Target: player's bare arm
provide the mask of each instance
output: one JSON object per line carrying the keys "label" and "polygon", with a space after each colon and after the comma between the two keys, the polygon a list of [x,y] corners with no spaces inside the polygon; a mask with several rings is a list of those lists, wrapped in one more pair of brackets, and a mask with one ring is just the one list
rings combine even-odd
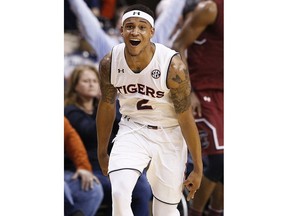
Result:
{"label": "player's bare arm", "polygon": [[170,88],[170,94],[172,101],[173,101],[176,113],[182,113],[190,108],[191,103],[190,96],[191,87],[187,68],[183,62],[181,60],[179,56],[174,56],[171,62],[170,68],[169,70],[167,82],[168,84],[168,88]]}
{"label": "player's bare arm", "polygon": [[99,163],[103,174],[107,176],[108,169],[108,165],[109,157],[107,153],[108,146],[115,117],[116,107],[116,102],[115,104],[117,92],[113,85],[111,84],[110,80],[110,76],[111,54],[108,54],[101,60],[99,69],[100,75],[100,84],[102,95],[98,105],[97,118],[96,116],[97,131],[98,147],[97,151]]}
{"label": "player's bare arm", "polygon": [[215,20],[217,15],[217,7],[215,2],[208,0],[210,1],[205,1],[199,2],[199,3],[195,9],[187,14],[181,31],[175,40],[173,44],[173,49],[179,52],[182,57],[183,61],[185,59],[185,55],[184,54],[187,47],[191,45],[206,28],[207,26],[212,24]]}
{"label": "player's bare arm", "polygon": [[100,84],[102,96],[101,100],[104,102],[111,104],[114,104],[116,99],[117,91],[116,93],[116,88],[111,84],[110,79],[111,74],[110,70],[111,64],[111,53],[109,53],[101,60],[99,68],[100,76]]}
{"label": "player's bare arm", "polygon": [[174,56],[171,62],[168,74],[168,87],[170,88],[171,98],[173,102],[177,116],[180,127],[184,138],[187,144],[189,151],[192,156],[194,167],[193,171],[189,175],[183,184],[186,186],[189,191],[187,198],[187,200],[193,199],[195,193],[200,186],[203,170],[202,158],[201,153],[201,147],[199,135],[192,112],[191,107],[191,101],[190,92],[191,88],[190,83],[189,74],[186,66],[179,56]]}
{"label": "player's bare arm", "polygon": [[[181,31],[175,40],[172,48],[180,53],[185,64],[188,65],[186,60],[185,51],[199,36],[206,28],[208,26],[212,24],[215,20],[217,16],[217,7],[215,2],[210,0],[206,1],[201,1],[193,11],[189,12],[186,16],[184,24]],[[199,100],[195,93],[191,93],[192,102],[192,106],[193,114],[201,117],[202,115],[201,105]]]}

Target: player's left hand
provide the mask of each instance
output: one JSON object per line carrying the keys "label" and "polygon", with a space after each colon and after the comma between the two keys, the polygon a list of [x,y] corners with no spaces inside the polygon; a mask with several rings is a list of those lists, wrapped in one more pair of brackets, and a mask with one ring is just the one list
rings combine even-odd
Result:
{"label": "player's left hand", "polygon": [[197,173],[193,171],[192,171],[184,182],[183,185],[188,189],[189,193],[187,197],[187,201],[190,201],[190,199],[193,199],[196,192],[199,188],[201,183],[202,175],[202,173]]}

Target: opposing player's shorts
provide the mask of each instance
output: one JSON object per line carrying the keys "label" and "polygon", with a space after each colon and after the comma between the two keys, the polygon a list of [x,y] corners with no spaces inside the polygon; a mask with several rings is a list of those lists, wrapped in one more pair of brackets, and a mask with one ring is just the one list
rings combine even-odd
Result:
{"label": "opposing player's shorts", "polygon": [[224,184],[224,155],[222,154],[217,154],[213,155],[207,155],[206,161],[207,165],[205,169],[204,168],[204,173],[205,177],[214,182],[222,182],[220,183]]}
{"label": "opposing player's shorts", "polygon": [[195,116],[195,119],[198,130],[199,131],[202,145],[202,149],[203,153],[208,155],[215,154],[222,154],[224,150],[224,139],[223,141],[224,134],[223,123],[224,125],[223,117],[224,113],[223,98],[223,91],[216,91],[208,90],[206,91],[202,91],[196,92],[201,104],[202,113],[202,117]]}
{"label": "opposing player's shorts", "polygon": [[162,128],[144,125],[135,122],[131,119],[122,117],[122,118],[119,124],[119,130],[114,142],[109,161],[108,173],[123,169],[133,169],[142,172],[148,165],[147,177],[152,189],[153,194],[156,199],[169,204],[175,204],[179,203],[182,195],[185,170],[187,159],[187,146],[181,132],[180,126],[167,128]]}

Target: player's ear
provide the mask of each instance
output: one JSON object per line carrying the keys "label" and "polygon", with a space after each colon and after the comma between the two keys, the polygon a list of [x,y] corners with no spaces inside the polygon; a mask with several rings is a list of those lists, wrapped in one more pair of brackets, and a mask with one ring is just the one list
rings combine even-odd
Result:
{"label": "player's ear", "polygon": [[155,30],[155,28],[153,27],[151,27],[151,35],[150,39],[154,36]]}
{"label": "player's ear", "polygon": [[121,35],[123,36],[123,25],[121,25],[120,30]]}

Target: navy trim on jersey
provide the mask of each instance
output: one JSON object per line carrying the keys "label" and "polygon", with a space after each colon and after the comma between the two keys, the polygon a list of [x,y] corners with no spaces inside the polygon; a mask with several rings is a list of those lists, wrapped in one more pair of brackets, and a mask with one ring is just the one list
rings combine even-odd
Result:
{"label": "navy trim on jersey", "polygon": [[122,170],[134,170],[139,172],[141,176],[142,172],[137,169],[133,168],[120,168],[122,169],[118,169],[110,171],[108,174],[109,176],[110,173]]}
{"label": "navy trim on jersey", "polygon": [[114,46],[111,51],[110,62],[110,84],[112,84],[112,79],[111,81],[112,77],[112,58]]}
{"label": "navy trim on jersey", "polygon": [[169,89],[168,84],[168,74],[169,70],[173,57],[179,54],[177,51],[171,58],[167,69],[167,73],[165,74],[167,74],[166,79],[166,85],[167,89]]}

